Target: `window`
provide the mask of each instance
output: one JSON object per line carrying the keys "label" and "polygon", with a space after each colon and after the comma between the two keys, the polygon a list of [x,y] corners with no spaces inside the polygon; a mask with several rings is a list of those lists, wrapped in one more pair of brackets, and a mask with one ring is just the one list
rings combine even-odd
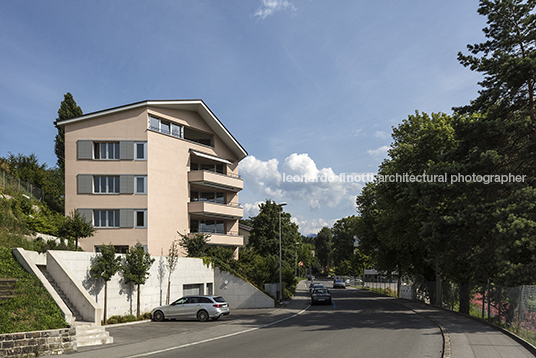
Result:
{"label": "window", "polygon": [[202,170],[216,172],[221,174],[225,174],[224,171],[224,164],[203,164],[195,163],[192,162],[189,168],[193,171],[198,170]]}
{"label": "window", "polygon": [[119,210],[94,210],[94,226],[99,228],[116,227],[120,226],[119,214]]}
{"label": "window", "polygon": [[162,119],[149,115],[149,128],[156,131],[179,138],[185,139],[201,144],[209,146],[213,146],[213,135],[209,133],[203,132],[181,125]]}
{"label": "window", "polygon": [[113,193],[120,193],[119,176],[94,176],[94,193],[108,194]]}
{"label": "window", "polygon": [[120,158],[119,142],[94,142],[94,159],[105,160],[119,160]]}
{"label": "window", "polygon": [[135,227],[138,228],[146,228],[147,226],[147,211],[145,210],[136,210],[135,213]]}
{"label": "window", "polygon": [[194,233],[196,232],[203,233],[215,233],[224,234],[224,220],[199,220],[191,219],[190,222],[190,231]]}
{"label": "window", "polygon": [[[126,254],[129,248],[129,246],[125,245],[114,245],[116,255],[117,254]],[[100,253],[101,251],[101,246],[94,246],[95,251],[96,253]]]}
{"label": "window", "polygon": [[135,179],[135,194],[147,194],[147,176],[136,176]]}
{"label": "window", "polygon": [[147,142],[135,142],[135,160],[147,160]]}
{"label": "window", "polygon": [[224,204],[224,193],[222,192],[203,192],[191,191],[190,194],[190,201],[193,202],[204,201],[209,202],[213,202],[217,203]]}

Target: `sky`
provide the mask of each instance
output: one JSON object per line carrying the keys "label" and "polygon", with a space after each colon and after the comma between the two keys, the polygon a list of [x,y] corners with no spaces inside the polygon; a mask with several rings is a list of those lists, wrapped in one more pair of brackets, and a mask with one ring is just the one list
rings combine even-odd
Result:
{"label": "sky", "polygon": [[456,59],[459,51],[467,53],[466,45],[482,42],[486,18],[477,14],[478,0],[188,0],[123,0],[63,1],[19,0],[0,2],[0,155],[33,153],[49,167],[55,166],[54,139],[57,131],[53,124],[65,92],[70,92],[84,114],[146,100],[183,99],[202,99],[246,150],[249,155],[240,163],[239,170],[244,180],[244,189],[239,195],[245,218],[257,215],[259,204],[269,199],[281,203],[304,235],[316,234],[324,225],[330,227],[341,218],[357,214],[355,198],[387,155],[392,129],[416,112],[452,114],[452,107],[464,105],[477,97],[481,75],[463,67]]}

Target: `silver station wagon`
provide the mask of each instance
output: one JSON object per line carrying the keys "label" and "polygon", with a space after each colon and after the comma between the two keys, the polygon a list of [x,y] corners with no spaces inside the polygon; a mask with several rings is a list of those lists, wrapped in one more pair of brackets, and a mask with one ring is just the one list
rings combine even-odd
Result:
{"label": "silver station wagon", "polygon": [[151,311],[152,320],[157,321],[161,321],[165,319],[196,319],[203,322],[209,319],[218,320],[221,316],[230,314],[229,306],[225,300],[220,296],[186,296],[181,298],[180,298],[169,305],[162,306],[155,308]]}

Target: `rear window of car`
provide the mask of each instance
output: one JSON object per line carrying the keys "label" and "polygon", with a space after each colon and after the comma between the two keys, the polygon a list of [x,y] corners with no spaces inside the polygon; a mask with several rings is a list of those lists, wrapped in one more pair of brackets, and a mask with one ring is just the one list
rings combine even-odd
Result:
{"label": "rear window of car", "polygon": [[201,297],[202,303],[213,303],[210,299],[206,297],[202,297],[202,299]]}
{"label": "rear window of car", "polygon": [[219,303],[225,303],[226,301],[221,297],[214,297],[214,301],[215,301]]}

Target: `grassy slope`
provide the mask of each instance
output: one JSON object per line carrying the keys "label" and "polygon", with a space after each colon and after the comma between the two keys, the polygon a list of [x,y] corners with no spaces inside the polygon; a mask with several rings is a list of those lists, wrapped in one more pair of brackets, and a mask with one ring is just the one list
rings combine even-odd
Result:
{"label": "grassy slope", "polygon": [[0,333],[8,333],[52,329],[66,327],[67,325],[57,305],[38,279],[23,269],[14,258],[11,252],[11,247],[21,247],[30,251],[33,247],[33,243],[27,240],[24,236],[28,231],[24,224],[13,215],[8,201],[0,197],[0,278],[14,278],[18,279],[16,290],[17,297],[0,303]]}

